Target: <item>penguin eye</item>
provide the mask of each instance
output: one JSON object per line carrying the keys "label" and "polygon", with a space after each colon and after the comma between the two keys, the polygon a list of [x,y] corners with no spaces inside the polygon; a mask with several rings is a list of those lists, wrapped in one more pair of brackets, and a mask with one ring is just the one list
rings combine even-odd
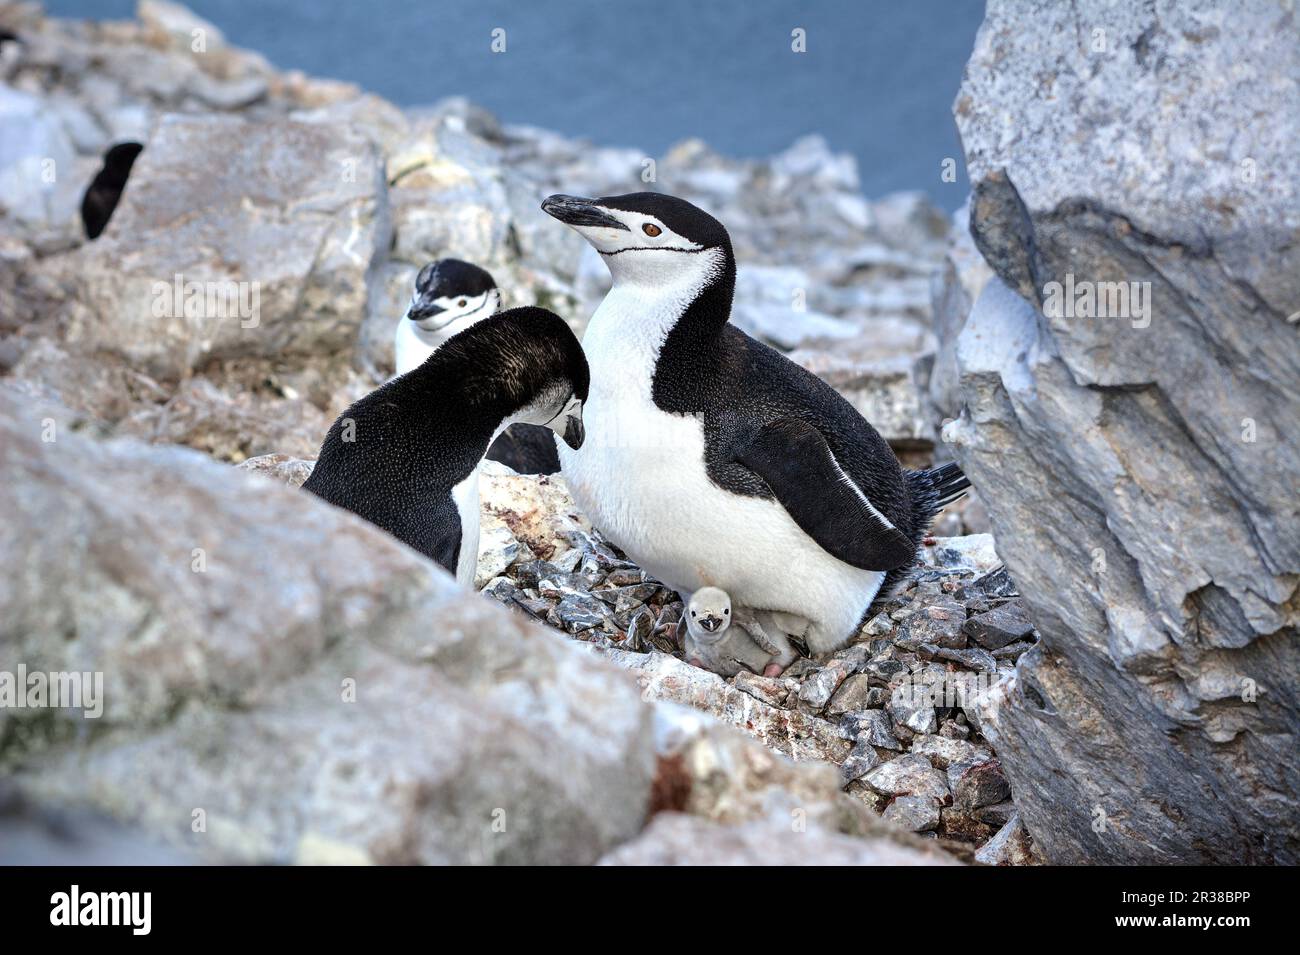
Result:
{"label": "penguin eye", "polygon": [[729,615],[730,611],[728,607],[727,609],[724,609],[724,615]]}
{"label": "penguin eye", "polygon": [[463,298],[460,298],[457,303],[458,307],[463,307],[467,304],[467,300]]}
{"label": "penguin eye", "polygon": [[696,611],[691,611],[691,614],[693,618],[698,616],[698,615]]}
{"label": "penguin eye", "polygon": [[643,232],[648,236],[653,237],[659,236],[662,231],[658,226],[652,223],[644,223],[642,227]]}

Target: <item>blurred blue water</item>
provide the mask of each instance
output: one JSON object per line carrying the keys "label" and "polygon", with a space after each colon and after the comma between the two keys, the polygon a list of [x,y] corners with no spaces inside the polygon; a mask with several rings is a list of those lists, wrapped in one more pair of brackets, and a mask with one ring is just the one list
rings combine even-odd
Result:
{"label": "blurred blue water", "polygon": [[[680,139],[695,137],[732,156],[767,156],[808,132],[822,133],[834,147],[857,155],[865,193],[871,196],[898,189],[924,189],[944,208],[956,208],[968,190],[950,109],[984,9],[981,0],[717,0],[514,2],[507,0],[274,0],[188,0],[188,5],[218,26],[233,43],[260,51],[279,67],[349,80],[403,105],[422,105],[452,94],[464,95],[509,121],[538,125],[605,144],[637,147],[655,156]],[[134,0],[45,0],[53,15],[106,18],[131,17]],[[806,29],[807,53],[791,52],[791,30]],[[958,182],[941,182],[943,159],[957,159]],[[490,52],[492,30],[506,30],[506,53]]]}

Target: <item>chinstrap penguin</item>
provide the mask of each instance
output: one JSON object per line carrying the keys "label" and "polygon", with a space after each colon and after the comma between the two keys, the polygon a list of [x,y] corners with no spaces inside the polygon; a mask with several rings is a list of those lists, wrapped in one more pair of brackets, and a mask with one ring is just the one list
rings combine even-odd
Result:
{"label": "chinstrap penguin", "polygon": [[400,376],[420,365],[444,342],[473,324],[496,313],[501,306],[501,294],[492,276],[481,267],[456,259],[448,258],[426,264],[417,274],[413,296],[405,316],[398,322],[394,342],[395,373]]}
{"label": "chinstrap penguin", "polygon": [[600,253],[613,277],[613,287],[592,316],[583,340],[593,379],[585,422],[589,439],[580,451],[560,449],[562,467],[573,496],[599,529],[648,572],[685,595],[710,585],[724,588],[736,604],[809,621],[803,640],[814,655],[834,650],[854,637],[873,601],[908,574],[926,530],[940,507],[959,496],[969,484],[955,464],[927,471],[904,471],[890,447],[850,403],[819,378],[729,323],[736,267],[728,233],[718,221],[684,200],[659,194],[640,193],[599,199],[550,196],[542,210],[575,229]]}
{"label": "chinstrap penguin", "polygon": [[703,587],[692,594],[684,609],[686,632],[683,642],[684,654],[688,662],[724,676],[733,676],[743,668],[759,674],[776,675],[798,656],[770,613],[755,613],[739,606],[733,608],[729,594],[716,587]]}
{"label": "chinstrap penguin", "polygon": [[472,582],[477,557],[479,520],[478,470],[490,444],[510,423],[525,422],[550,428],[575,450],[584,442],[583,407],[589,388],[588,368],[578,341],[564,321],[544,308],[514,308],[475,324],[446,342],[417,368],[386,383],[351,406],[334,424],[324,440],[315,469],[303,487],[337,506],[353,511],[442,565],[464,583]]}
{"label": "chinstrap penguin", "polygon": [[[443,343],[476,323],[497,314],[503,298],[491,274],[480,267],[458,259],[448,258],[426,264],[417,274],[413,295],[406,314],[398,321],[394,341],[395,375],[402,375],[419,366]],[[501,434],[489,450],[487,458],[507,465],[519,473],[555,474],[560,468],[553,435],[546,429],[518,423]]]}

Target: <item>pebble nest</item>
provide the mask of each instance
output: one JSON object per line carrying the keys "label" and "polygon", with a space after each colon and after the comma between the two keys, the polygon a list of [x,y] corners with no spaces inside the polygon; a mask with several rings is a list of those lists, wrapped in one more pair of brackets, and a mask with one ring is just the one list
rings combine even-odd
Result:
{"label": "pebble nest", "polygon": [[[987,850],[989,862],[1031,862],[1032,853],[1016,817],[1009,786],[992,746],[980,730],[973,697],[1012,672],[1016,661],[1038,641],[1014,583],[1004,567],[981,573],[954,550],[931,546],[928,559],[896,593],[876,602],[853,643],[821,659],[800,658],[777,679],[743,671],[725,682],[769,707],[799,716],[785,725],[813,726],[817,755],[839,765],[843,788],[886,819],[913,832]],[[538,559],[526,544],[517,542],[500,557],[504,567],[481,589],[484,594],[583,642],[639,654],[664,653],[683,660],[679,627],[684,606],[677,594],[644,572],[597,532],[567,531],[551,560]]]}

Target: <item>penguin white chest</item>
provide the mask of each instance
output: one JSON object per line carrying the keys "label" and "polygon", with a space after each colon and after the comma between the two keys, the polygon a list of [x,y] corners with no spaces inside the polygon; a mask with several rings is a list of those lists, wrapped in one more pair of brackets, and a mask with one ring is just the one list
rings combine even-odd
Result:
{"label": "penguin white chest", "polygon": [[405,374],[422,364],[441,343],[442,339],[421,331],[413,322],[402,318],[396,328],[394,343],[394,359],[395,375]]}
{"label": "penguin white chest", "polygon": [[582,450],[562,456],[563,472],[576,500],[602,532],[625,549],[638,564],[676,589],[689,593],[704,585],[735,587],[732,556],[737,548],[755,548],[755,534],[777,547],[784,536],[780,510],[773,502],[736,496],[713,485],[704,468],[704,440],[701,422],[691,417],[667,414],[653,406],[625,400],[602,389],[594,390],[583,415],[588,437]]}

